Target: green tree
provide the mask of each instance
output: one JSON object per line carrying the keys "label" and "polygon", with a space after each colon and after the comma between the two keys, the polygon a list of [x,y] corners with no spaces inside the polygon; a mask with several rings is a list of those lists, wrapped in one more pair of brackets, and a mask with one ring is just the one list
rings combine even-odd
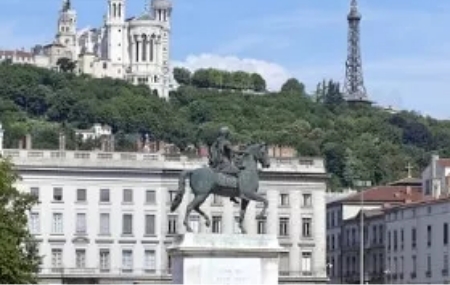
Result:
{"label": "green tree", "polygon": [[211,87],[209,72],[207,69],[199,69],[195,71],[192,76],[192,84],[197,87],[202,88],[206,88]]}
{"label": "green tree", "polygon": [[56,63],[56,64],[61,71],[65,73],[73,73],[76,67],[76,62],[66,57],[62,57],[64,58],[59,58]]}
{"label": "green tree", "polygon": [[8,160],[0,159],[0,252],[0,282],[3,284],[16,284],[37,283],[37,275],[41,261],[38,251],[37,243],[33,238],[29,231],[27,225],[28,221],[27,212],[37,203],[36,198],[27,193],[23,193],[16,189],[14,185],[19,177],[14,171],[11,164]]}
{"label": "green tree", "polygon": [[293,93],[304,94],[305,88],[304,84],[299,82],[296,78],[290,78],[283,84],[281,88],[281,92],[289,93]]}
{"label": "green tree", "polygon": [[263,77],[259,74],[255,73],[252,73],[251,76],[252,89],[255,91],[260,92],[262,92],[266,90],[266,82]]}
{"label": "green tree", "polygon": [[[339,90],[339,84],[331,79],[320,82],[314,94],[307,94],[302,84],[293,78],[284,84],[282,92],[274,92],[256,96],[240,91],[263,89],[254,85],[260,78],[256,74],[209,69],[198,70],[193,74],[189,85],[182,85],[175,91],[170,92],[169,101],[154,96],[148,86],[136,86],[122,80],[105,78],[97,78],[54,71],[27,65],[10,65],[0,64],[0,120],[5,128],[5,148],[16,148],[18,140],[31,133],[35,148],[58,148],[58,135],[61,129],[65,132],[68,149],[97,147],[93,141],[87,147],[78,142],[74,133],[75,128],[88,129],[95,123],[105,123],[111,126],[115,133],[116,151],[136,151],[137,134],[149,133],[153,139],[175,144],[180,148],[187,151],[191,145],[203,145],[212,142],[220,126],[227,125],[233,130],[233,139],[238,143],[265,141],[272,145],[288,146],[298,150],[298,155],[315,155],[324,157],[328,173],[332,173],[331,186],[334,191],[348,185],[355,169],[360,179],[367,179],[378,185],[406,176],[404,169],[407,161],[416,166],[417,173],[429,163],[430,152],[436,151],[443,157],[450,157],[450,123],[407,111],[392,114],[376,106],[360,106],[349,109]],[[351,149],[352,155],[346,155],[346,149]]]}
{"label": "green tree", "polygon": [[181,85],[189,85],[191,82],[191,72],[188,70],[189,69],[176,67],[176,68],[173,69],[173,75],[175,80]]}
{"label": "green tree", "polygon": [[250,76],[248,73],[241,71],[237,71],[232,73],[233,83],[233,89],[241,90],[252,89],[250,80],[251,80]]}

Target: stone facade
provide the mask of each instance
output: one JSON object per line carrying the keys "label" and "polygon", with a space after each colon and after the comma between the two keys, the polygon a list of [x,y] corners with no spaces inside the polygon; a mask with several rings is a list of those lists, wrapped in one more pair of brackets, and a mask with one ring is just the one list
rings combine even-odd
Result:
{"label": "stone facade", "polygon": [[[170,214],[169,205],[177,188],[179,171],[208,164],[205,158],[189,159],[183,156],[165,156],[160,154],[142,153],[91,152],[2,149],[3,155],[12,159],[22,178],[18,183],[19,189],[39,195],[40,204],[34,207],[30,214],[30,229],[41,243],[40,250],[44,257],[40,277],[43,282],[96,282],[171,282],[170,261],[166,251],[176,234],[185,232],[181,222],[187,202],[193,197],[188,190],[178,211]],[[262,170],[260,190],[269,200],[268,218],[265,222],[257,222],[254,217],[262,205],[250,203],[245,222],[249,234],[275,234],[284,250],[281,255],[279,267],[279,283],[323,283],[327,282],[325,258],[325,198],[327,175],[321,158],[298,158],[288,160],[272,159],[271,168]],[[212,227],[206,228],[198,216],[192,214],[191,225],[196,232],[214,234],[238,234],[236,219],[240,209],[227,199],[211,196],[201,209],[211,217]]]}

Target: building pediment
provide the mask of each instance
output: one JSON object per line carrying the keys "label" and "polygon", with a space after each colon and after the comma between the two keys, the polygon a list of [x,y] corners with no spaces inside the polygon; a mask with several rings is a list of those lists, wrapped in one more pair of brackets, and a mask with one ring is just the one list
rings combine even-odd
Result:
{"label": "building pediment", "polygon": [[89,241],[89,238],[85,237],[76,237],[72,239],[72,243],[77,244],[85,244],[89,243],[90,239]]}

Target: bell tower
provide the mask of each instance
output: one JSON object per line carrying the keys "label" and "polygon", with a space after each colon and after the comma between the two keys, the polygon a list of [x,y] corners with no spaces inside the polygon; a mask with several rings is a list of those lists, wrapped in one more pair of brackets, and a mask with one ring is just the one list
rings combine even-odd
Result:
{"label": "bell tower", "polygon": [[107,39],[108,43],[107,47],[108,51],[108,55],[107,58],[114,64],[122,64],[124,55],[124,42],[126,34],[124,30],[125,22],[125,11],[126,5],[125,0],[108,0],[108,12],[106,18]]}
{"label": "bell tower", "polygon": [[56,38],[57,43],[65,46],[71,50],[73,60],[77,56],[76,53],[77,41],[76,37],[77,21],[77,16],[76,12],[72,7],[71,0],[63,0],[61,9],[59,13],[58,24]]}
{"label": "bell tower", "polygon": [[157,65],[159,66],[161,78],[160,83],[159,96],[164,98],[168,98],[169,94],[170,76],[170,68],[169,64],[170,54],[170,46],[171,24],[172,9],[173,7],[171,0],[152,0],[151,5],[153,18],[162,25],[161,31],[160,38],[158,38],[158,48],[161,56],[158,60]]}

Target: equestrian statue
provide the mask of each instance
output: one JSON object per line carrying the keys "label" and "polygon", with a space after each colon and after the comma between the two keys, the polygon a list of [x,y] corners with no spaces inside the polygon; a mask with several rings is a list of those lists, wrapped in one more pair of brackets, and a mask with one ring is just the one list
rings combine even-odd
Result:
{"label": "equestrian statue", "polygon": [[240,206],[239,227],[242,233],[246,233],[243,222],[248,204],[251,200],[263,203],[263,207],[260,213],[255,218],[264,220],[268,206],[268,200],[263,196],[258,193],[259,185],[258,162],[264,168],[270,167],[270,163],[267,147],[265,143],[250,144],[244,151],[235,151],[229,139],[230,133],[228,127],[222,127],[217,138],[210,148],[209,155],[209,166],[190,170],[182,171],[179,177],[179,182],[178,191],[171,205],[171,212],[175,211],[181,203],[185,193],[186,183],[186,179],[189,178],[189,182],[194,198],[188,205],[186,211],[183,223],[188,233],[193,231],[189,224],[189,216],[193,209],[205,219],[205,224],[208,228],[211,223],[210,219],[200,208],[206,199],[212,194],[230,198],[234,203],[239,203],[235,198],[241,198]]}

